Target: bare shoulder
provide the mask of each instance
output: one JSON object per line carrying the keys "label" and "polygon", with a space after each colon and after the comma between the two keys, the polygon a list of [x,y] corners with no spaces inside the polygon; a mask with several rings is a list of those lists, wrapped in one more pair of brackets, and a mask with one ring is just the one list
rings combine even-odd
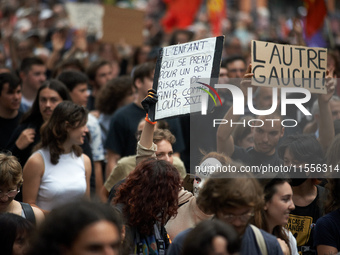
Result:
{"label": "bare shoulder", "polygon": [[32,206],[33,211],[36,219],[36,222],[37,226],[41,225],[42,221],[43,222],[45,218],[44,214],[41,209],[38,208],[34,206]]}
{"label": "bare shoulder", "polygon": [[44,163],[44,161],[41,154],[39,153],[34,153],[28,160],[25,165],[23,171],[24,173],[28,171],[31,172],[43,174],[45,166]]}
{"label": "bare shoulder", "polygon": [[41,154],[37,152],[37,153],[32,154],[28,160],[27,163],[29,162],[34,163],[42,163],[44,162],[43,158]]}
{"label": "bare shoulder", "polygon": [[90,159],[86,154],[82,154],[84,161],[85,166],[87,164],[91,164],[91,160]]}
{"label": "bare shoulder", "polygon": [[86,172],[90,172],[92,169],[91,162],[90,158],[85,154],[82,154],[84,160],[84,164]]}

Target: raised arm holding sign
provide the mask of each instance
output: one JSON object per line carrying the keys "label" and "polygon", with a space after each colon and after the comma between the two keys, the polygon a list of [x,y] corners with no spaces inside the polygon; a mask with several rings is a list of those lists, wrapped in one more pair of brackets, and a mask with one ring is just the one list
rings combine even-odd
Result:
{"label": "raised arm holding sign", "polygon": [[[282,164],[276,153],[276,146],[279,140],[284,135],[284,128],[295,127],[286,124],[284,117],[286,114],[286,104],[293,104],[297,107],[304,113],[310,115],[303,105],[305,101],[310,99],[310,93],[319,93],[318,99],[320,107],[320,114],[322,117],[320,128],[320,136],[319,141],[325,150],[334,136],[334,130],[329,102],[330,98],[334,92],[334,83],[332,79],[332,73],[326,72],[326,57],[327,51],[324,49],[275,44],[263,42],[253,41],[252,57],[253,63],[248,69],[239,89],[231,85],[225,86],[230,89],[234,97],[233,104],[222,120],[214,120],[214,125],[218,123],[217,138],[217,151],[223,153],[237,160],[241,160],[250,165],[264,164],[268,163],[273,166]],[[250,149],[244,150],[235,146],[231,134],[236,125],[240,125],[239,118],[245,113],[236,110],[236,108],[243,109],[245,99],[247,99],[249,110],[256,115],[255,119],[243,124],[248,125],[254,130],[254,147]],[[275,90],[281,87],[281,112],[276,111],[277,98],[274,92],[272,107],[268,110],[260,110],[253,108],[252,95],[248,93],[252,91],[251,85],[271,87]],[[290,92],[297,92],[304,93],[307,97],[297,100],[287,99],[286,95]],[[285,76],[286,73],[296,74],[295,78]],[[297,121],[293,120],[296,126]],[[301,86],[297,86],[299,81]]]}

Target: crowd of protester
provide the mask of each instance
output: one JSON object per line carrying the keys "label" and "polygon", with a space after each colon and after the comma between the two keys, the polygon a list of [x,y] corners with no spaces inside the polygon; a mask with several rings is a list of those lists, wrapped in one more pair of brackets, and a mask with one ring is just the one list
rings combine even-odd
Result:
{"label": "crowd of protester", "polygon": [[[303,117],[298,110],[289,108],[286,115],[299,121],[295,128],[282,127],[279,122],[265,122],[265,118],[283,120],[284,116],[278,111],[266,116],[253,116],[245,103],[245,116],[233,115],[233,97],[228,90],[218,90],[222,103],[214,108],[210,118],[249,122],[254,120],[253,127],[223,125],[208,129],[198,137],[200,125],[197,119],[184,115],[153,122],[148,116],[159,99],[153,85],[157,57],[160,47],[212,37],[207,15],[201,7],[190,27],[170,31],[161,27],[161,19],[166,10],[165,1],[145,1],[118,1],[121,6],[127,3],[145,9],[144,43],[138,47],[123,42],[114,44],[106,43],[87,31],[73,28],[68,19],[64,1],[0,1],[0,230],[1,254],[74,254],[203,254],[283,254],[288,255],[337,254],[340,250],[340,185],[336,174],[339,170],[340,152],[339,122],[340,118],[340,92],[337,79],[340,73],[340,21],[334,13],[329,17],[329,25],[323,29],[324,40],[328,48],[327,72],[325,82],[326,94],[314,94],[305,106],[313,115]],[[291,16],[282,13],[276,17],[269,17],[268,9],[248,14],[234,9],[234,1],[225,1],[232,6],[222,24],[222,33],[225,37],[218,83],[232,83],[240,87],[246,96],[251,83],[250,43],[252,39],[285,44],[308,45],[308,38],[304,36],[301,12]],[[305,169],[314,165],[333,169],[335,174],[320,176],[304,170],[299,176],[273,175],[262,179],[250,173],[227,175],[223,173],[189,173],[194,161],[199,166],[232,166],[239,170],[244,166],[272,165]],[[257,109],[269,109],[273,102],[272,88],[258,87],[252,99]],[[202,146],[192,146],[190,138],[199,139]],[[192,152],[197,159],[190,158]],[[265,125],[257,125],[261,120]]]}

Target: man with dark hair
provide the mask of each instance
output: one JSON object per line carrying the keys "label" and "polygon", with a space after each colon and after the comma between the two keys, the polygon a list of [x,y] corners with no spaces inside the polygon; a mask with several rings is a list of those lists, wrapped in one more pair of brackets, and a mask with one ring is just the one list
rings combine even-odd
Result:
{"label": "man with dark hair", "polygon": [[73,102],[79,105],[86,106],[88,99],[89,95],[87,89],[87,87],[88,79],[86,75],[78,71],[72,70],[66,70],[61,73],[57,78],[60,82],[61,81],[68,89]]}
{"label": "man with dark hair", "polygon": [[97,94],[101,87],[103,87],[107,82],[113,78],[113,73],[112,66],[110,62],[106,60],[97,60],[99,61],[92,62],[88,68],[86,73],[89,79],[89,82],[91,86],[91,92],[87,106],[87,108],[91,111],[95,109],[95,99]]}
{"label": "man with dark hair", "polygon": [[36,96],[38,90],[43,83],[46,79],[46,67],[44,63],[40,58],[36,57],[27,57],[29,58],[24,58],[21,64],[20,69],[20,77],[22,81],[22,95],[21,109],[24,113],[31,107]]}
{"label": "man with dark hair", "polygon": [[222,67],[224,67],[227,69],[227,73],[229,78],[243,78],[243,77],[246,72],[246,63],[245,59],[241,56],[233,56],[226,59],[222,62]]}
{"label": "man with dark hair", "polygon": [[67,89],[64,84],[56,80],[47,81],[38,89],[36,97],[32,107],[30,109],[23,117],[20,121],[20,124],[15,128],[7,146],[7,149],[11,151],[13,155],[15,155],[23,166],[31,155],[33,151],[34,146],[40,141],[40,129],[44,122],[48,120],[52,113],[54,109],[61,101],[66,100],[71,100]]}
{"label": "man with dark hair", "polygon": [[20,79],[13,74],[9,73],[1,73],[0,76],[0,150],[5,148],[10,138],[12,133],[15,129],[19,123],[22,113],[23,112],[19,111],[22,96],[21,92]]}
{"label": "man with dark hair", "polygon": [[[90,145],[92,153],[94,168],[94,173],[96,184],[96,192],[98,196],[100,194],[100,190],[103,184],[103,179],[102,162],[104,159],[104,151],[103,144],[101,138],[101,129],[98,120],[89,112],[88,117],[87,126],[90,133]],[[86,107],[89,95],[87,89],[87,85],[88,79],[85,74],[78,71],[68,70],[63,72],[56,78],[65,84],[69,91],[72,101],[78,105]]]}
{"label": "man with dark hair", "polygon": [[[148,94],[148,90],[152,88],[155,64],[151,63],[145,63],[136,67],[133,78],[134,83],[137,88],[137,96],[134,102],[121,108],[115,112],[111,120],[106,142],[105,147],[107,150],[107,155],[106,176],[108,177],[119,159],[125,156],[134,155],[136,152],[136,147],[137,141],[135,135],[140,118],[141,119],[145,116],[145,112],[142,107],[141,102]],[[168,121],[170,129],[176,138],[176,142],[174,145],[174,151],[178,153],[182,151],[184,147],[182,133],[180,129],[178,117]]]}
{"label": "man with dark hair", "polygon": [[[282,125],[283,116],[277,111],[271,114],[263,116],[258,116],[253,119],[257,120],[252,124],[252,129],[254,129],[254,146],[247,149],[243,149],[235,145],[231,134],[237,124],[230,124],[233,123],[238,123],[241,115],[234,115],[232,106],[225,115],[223,119],[227,120],[228,124],[220,124],[217,131],[217,151],[225,154],[234,159],[240,160],[245,163],[254,166],[265,165],[278,166],[283,164],[283,162],[279,157],[277,151],[277,147],[279,140],[284,134],[284,128]],[[329,75],[327,75],[326,82],[327,94],[318,94],[318,101],[320,105],[320,112],[323,120],[320,123],[320,137],[319,141],[325,150],[334,136],[334,128],[332,124],[332,114],[329,105],[329,101],[334,91],[334,82]],[[250,65],[240,85],[245,98],[247,98],[247,88],[251,86],[251,77],[254,75],[251,72],[251,67]],[[250,125],[249,122],[243,125]]]}
{"label": "man with dark hair", "polygon": [[[233,160],[239,160],[248,165],[265,165],[278,166],[283,164],[283,163],[278,156],[276,149],[277,144],[284,133],[284,129],[281,125],[281,116],[277,111],[270,115],[254,117],[257,120],[256,123],[252,123],[252,129],[254,129],[254,146],[247,149],[244,149],[235,145],[232,135],[231,135],[237,124],[230,124],[233,123],[238,123],[241,115],[233,115],[233,107],[231,107],[222,119],[228,120],[228,124],[222,124],[218,126],[217,133],[217,151],[231,157]],[[242,81],[240,85],[246,99],[247,97],[247,88],[252,85],[250,79],[253,75],[251,72],[251,66],[249,66],[247,72],[244,76],[245,79]],[[280,121],[266,121],[266,119],[279,119]],[[249,126],[249,123],[244,124]]]}
{"label": "man with dark hair", "polygon": [[[281,125],[281,116],[279,112],[276,112],[270,115],[253,117],[257,120],[251,123],[253,131],[254,147],[244,149],[233,144],[232,145],[228,143],[230,151],[228,154],[230,156],[235,160],[239,160],[248,165],[259,165],[264,164],[274,166],[278,166],[283,164],[282,160],[278,156],[276,148],[278,144],[280,139],[284,134],[284,129]],[[223,142],[217,141],[218,149],[224,146],[220,146]],[[274,119],[273,123],[270,121],[266,121],[266,118],[270,120]],[[217,134],[218,136],[220,133],[218,129]],[[218,151],[222,152],[223,150]]]}

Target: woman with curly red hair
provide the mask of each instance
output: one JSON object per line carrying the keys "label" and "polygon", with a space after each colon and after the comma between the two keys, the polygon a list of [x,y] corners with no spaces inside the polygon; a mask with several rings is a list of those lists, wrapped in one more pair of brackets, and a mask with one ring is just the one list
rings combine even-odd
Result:
{"label": "woman with curly red hair", "polygon": [[133,240],[132,250],[133,254],[157,254],[166,250],[168,241],[164,226],[169,218],[177,214],[178,202],[178,193],[181,187],[179,174],[176,168],[168,162],[162,160],[158,160],[154,158],[150,158],[137,165],[135,170],[128,176],[126,180],[119,188],[113,203],[121,210],[127,221],[128,233],[130,232],[130,240]]}

